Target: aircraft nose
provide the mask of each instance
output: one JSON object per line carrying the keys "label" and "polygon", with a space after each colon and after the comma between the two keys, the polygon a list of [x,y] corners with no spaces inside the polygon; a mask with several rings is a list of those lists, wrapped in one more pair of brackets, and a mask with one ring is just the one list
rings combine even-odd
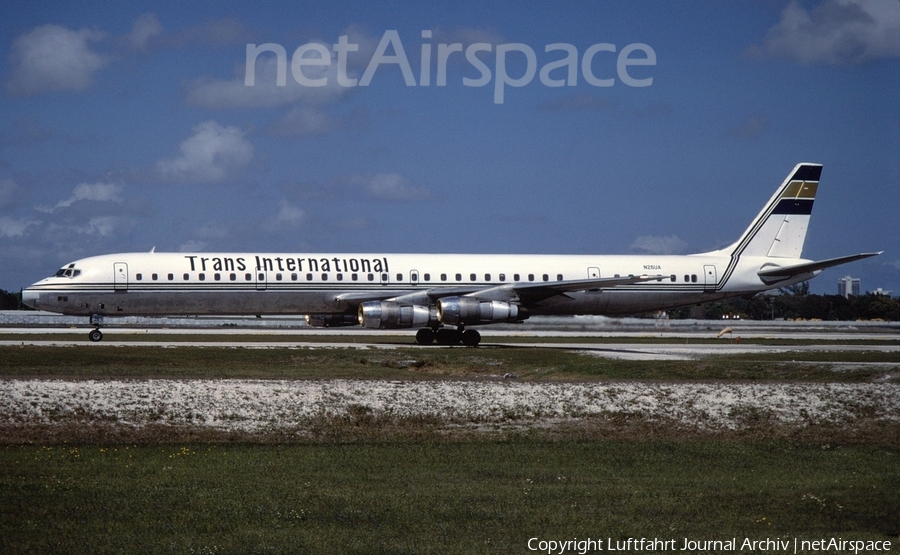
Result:
{"label": "aircraft nose", "polygon": [[37,291],[27,288],[22,291],[22,303],[34,309],[38,309],[38,303],[40,295]]}

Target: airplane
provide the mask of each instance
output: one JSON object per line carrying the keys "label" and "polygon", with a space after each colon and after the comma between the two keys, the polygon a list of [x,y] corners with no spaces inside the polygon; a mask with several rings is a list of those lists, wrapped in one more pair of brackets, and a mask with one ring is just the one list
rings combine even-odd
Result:
{"label": "airplane", "polygon": [[230,315],[304,315],[310,325],[323,327],[359,325],[377,329],[419,328],[415,343],[477,346],[482,338],[471,326],[522,321],[533,315],[618,315],[664,310],[738,296],[749,297],[765,290],[793,285],[813,278],[823,269],[881,254],[870,252],[817,261],[800,258],[822,169],[822,164],[798,163],[738,240],[724,249],[689,255],[560,255],[430,254],[190,253],[131,253],[102,255],[81,259],[23,290],[23,302],[32,308],[70,315],[89,316],[92,329],[88,339],[100,342],[104,317],[127,316]]}

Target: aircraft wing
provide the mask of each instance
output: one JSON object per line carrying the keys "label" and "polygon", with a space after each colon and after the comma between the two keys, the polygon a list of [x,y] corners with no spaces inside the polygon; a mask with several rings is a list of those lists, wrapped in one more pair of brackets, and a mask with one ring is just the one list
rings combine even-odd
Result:
{"label": "aircraft wing", "polygon": [[454,296],[469,296],[484,300],[510,301],[516,296],[526,304],[573,291],[596,290],[656,280],[665,277],[660,275],[631,276],[548,282],[517,282],[488,287],[476,285],[465,285],[435,288],[424,291],[414,291],[406,293],[394,291],[388,294],[376,292],[347,293],[336,296],[336,301],[354,305],[369,301],[383,300],[426,305],[434,303],[437,299]]}
{"label": "aircraft wing", "polygon": [[771,266],[764,267],[757,273],[764,282],[771,283],[782,281],[801,274],[816,272],[831,267],[861,259],[879,255],[883,251],[872,253],[863,253],[835,258],[819,261],[810,262],[783,267]]}
{"label": "aircraft wing", "polygon": [[661,275],[645,275],[631,276],[552,282],[523,282],[515,283],[512,287],[525,304],[542,300],[553,296],[575,291],[596,290],[657,280],[665,277]]}

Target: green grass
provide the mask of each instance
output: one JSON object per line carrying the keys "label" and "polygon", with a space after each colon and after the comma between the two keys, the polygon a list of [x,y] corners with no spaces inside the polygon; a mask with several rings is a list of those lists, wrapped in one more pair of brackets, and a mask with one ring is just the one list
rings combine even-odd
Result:
{"label": "green grass", "polygon": [[340,378],[381,379],[428,379],[502,376],[510,373],[523,380],[586,379],[763,380],[816,381],[870,381],[896,375],[900,365],[897,353],[872,351],[804,351],[726,355],[679,361],[633,361],[604,358],[562,349],[540,348],[460,348],[428,349],[399,347],[391,349],[323,348],[276,348],[272,349],[132,346],[115,348],[19,346],[0,348],[0,378],[57,378],[76,379],[129,378],[198,378],[319,379]]}
{"label": "green grass", "polygon": [[547,539],[648,537],[714,539],[770,537],[896,539],[900,531],[900,447],[759,441],[542,441],[520,438],[509,441],[415,442],[285,445],[9,446],[0,448],[0,552],[14,553],[523,553],[531,536]]}

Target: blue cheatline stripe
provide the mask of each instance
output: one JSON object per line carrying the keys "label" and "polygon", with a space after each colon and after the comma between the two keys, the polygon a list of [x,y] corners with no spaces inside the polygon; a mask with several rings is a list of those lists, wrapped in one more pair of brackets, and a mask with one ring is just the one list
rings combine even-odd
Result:
{"label": "blue cheatline stripe", "polygon": [[782,215],[791,215],[795,214],[804,215],[810,215],[812,210],[813,203],[813,199],[781,199],[778,203],[772,213]]}

